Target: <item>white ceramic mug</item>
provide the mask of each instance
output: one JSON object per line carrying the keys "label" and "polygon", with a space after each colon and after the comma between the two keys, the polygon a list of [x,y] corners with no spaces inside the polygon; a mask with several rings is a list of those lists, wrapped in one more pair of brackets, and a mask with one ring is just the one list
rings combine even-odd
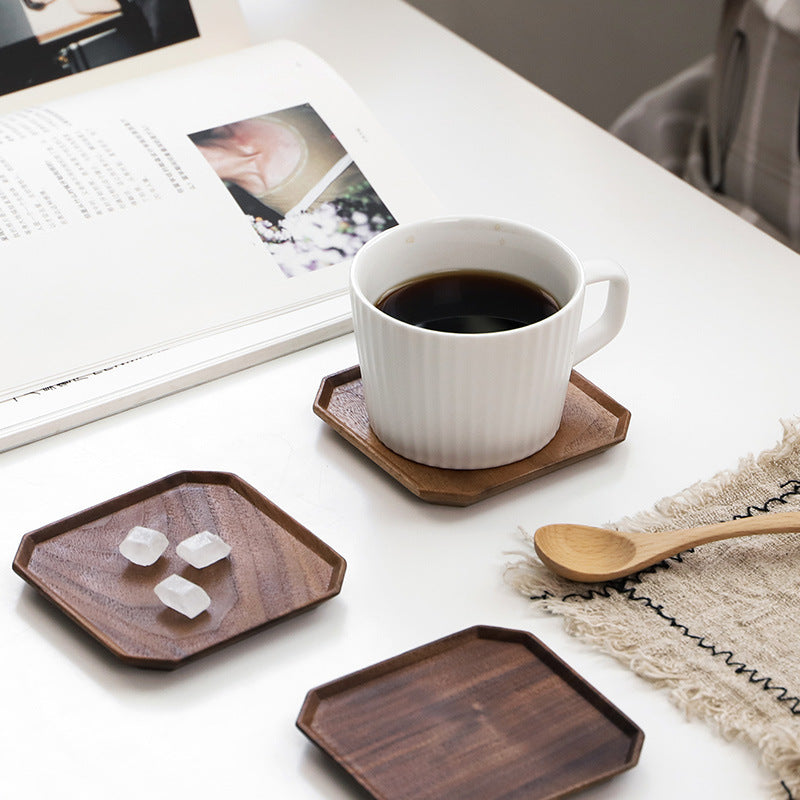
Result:
{"label": "white ceramic mug", "polygon": [[[572,367],[608,343],[620,331],[627,307],[628,281],[623,269],[612,260],[581,261],[556,238],[525,224],[491,217],[447,217],[396,226],[371,239],[355,256],[350,275],[350,294],[367,411],[373,432],[390,449],[411,460],[438,467],[468,469],[493,467],[520,460],[543,448],[559,429]],[[427,329],[400,321],[378,309],[376,304],[388,291],[415,278],[452,270],[494,271],[533,282],[554,296],[560,309],[537,323],[505,331],[463,334]],[[584,330],[580,330],[586,284],[608,281],[607,303],[599,319]]]}

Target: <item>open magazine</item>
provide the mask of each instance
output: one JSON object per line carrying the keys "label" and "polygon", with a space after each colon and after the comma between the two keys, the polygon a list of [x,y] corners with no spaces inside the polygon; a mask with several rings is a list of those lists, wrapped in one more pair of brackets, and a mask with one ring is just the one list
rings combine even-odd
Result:
{"label": "open magazine", "polygon": [[4,289],[0,296],[0,326],[4,343],[0,373],[0,449],[6,449],[237,370],[351,329],[347,284],[350,261],[360,246],[389,226],[438,212],[437,204],[409,164],[353,92],[323,61],[297,44],[279,40],[87,91],[0,115],[0,252]]}

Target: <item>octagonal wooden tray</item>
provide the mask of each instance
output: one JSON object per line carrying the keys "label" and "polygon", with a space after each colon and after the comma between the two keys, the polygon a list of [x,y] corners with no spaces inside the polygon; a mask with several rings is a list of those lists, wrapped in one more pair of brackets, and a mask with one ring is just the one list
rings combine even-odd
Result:
{"label": "octagonal wooden tray", "polygon": [[412,461],[393,452],[379,440],[370,427],[364,399],[360,368],[356,366],[328,376],[322,380],[313,406],[314,412],[347,441],[415,495],[428,502],[446,505],[467,506],[599,453],[625,440],[630,420],[630,412],[577,372],[572,372],[561,425],[553,440],[543,449],[520,461],[489,469],[461,470],[436,468]]}
{"label": "octagonal wooden tray", "polygon": [[[124,662],[144,668],[171,669],[253,633],[273,623],[309,609],[339,593],[347,564],[340,555],[237,476],[224,472],[181,471],[23,536],[12,568],[79,625]],[[203,587],[211,598],[211,606],[193,620],[163,605],[152,590],[155,585],[174,571]],[[119,553],[118,546],[129,530],[137,524],[156,529],[167,535],[170,545],[154,566],[135,566]],[[175,553],[175,544],[203,529],[217,534],[233,547],[229,557],[203,569],[192,568]]]}
{"label": "octagonal wooden tray", "polygon": [[553,800],[609,778],[637,764],[644,736],[641,729],[544,645],[528,632],[477,625],[309,691],[296,723],[300,730],[337,762],[377,800]]}

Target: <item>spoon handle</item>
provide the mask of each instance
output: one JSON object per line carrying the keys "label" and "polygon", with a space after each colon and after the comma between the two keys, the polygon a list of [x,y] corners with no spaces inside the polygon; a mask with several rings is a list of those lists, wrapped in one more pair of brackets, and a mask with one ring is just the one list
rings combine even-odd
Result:
{"label": "spoon handle", "polygon": [[751,517],[747,517],[693,528],[661,533],[655,536],[647,536],[637,540],[637,551],[639,556],[646,557],[650,552],[653,556],[668,551],[672,554],[703,544],[729,538],[759,534],[800,532],[800,512],[775,512]]}

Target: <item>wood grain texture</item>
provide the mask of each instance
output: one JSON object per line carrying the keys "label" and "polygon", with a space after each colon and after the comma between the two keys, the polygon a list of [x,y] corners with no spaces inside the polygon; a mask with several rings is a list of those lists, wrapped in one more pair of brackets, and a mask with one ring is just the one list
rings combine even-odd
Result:
{"label": "wood grain texture", "polygon": [[[340,555],[238,477],[225,472],[179,472],[23,536],[12,568],[121,660],[140,667],[171,669],[330,598],[340,592],[346,565]],[[203,587],[211,597],[210,609],[191,620],[160,603],[152,588],[173,571]],[[118,552],[119,543],[136,524],[164,532],[171,544],[154,566],[135,566]],[[190,566],[175,553],[177,543],[204,529],[218,535],[233,547],[229,557],[200,570]]]}
{"label": "wood grain texture", "polygon": [[541,527],[535,532],[534,543],[536,551],[542,561],[550,570],[571,580],[590,583],[612,580],[632,574],[684,551],[709,543],[725,539],[764,534],[796,533],[800,531],[800,512],[772,512],[764,515],[740,518],[693,528],[653,533],[617,531],[589,526],[564,523],[556,523]]}
{"label": "wood grain texture", "polygon": [[524,632],[478,625],[309,691],[296,723],[300,730],[326,752],[378,800],[552,800],[608,778],[637,764],[644,732],[536,638]]}
{"label": "wood grain texture", "polygon": [[355,366],[323,378],[313,406],[315,413],[351,444],[418,497],[428,502],[446,505],[467,506],[601,452],[626,438],[631,413],[575,371],[571,376],[561,425],[553,440],[544,448],[526,459],[492,469],[458,470],[432,467],[409,460],[393,452],[379,440],[370,427],[364,399],[359,366]]}

